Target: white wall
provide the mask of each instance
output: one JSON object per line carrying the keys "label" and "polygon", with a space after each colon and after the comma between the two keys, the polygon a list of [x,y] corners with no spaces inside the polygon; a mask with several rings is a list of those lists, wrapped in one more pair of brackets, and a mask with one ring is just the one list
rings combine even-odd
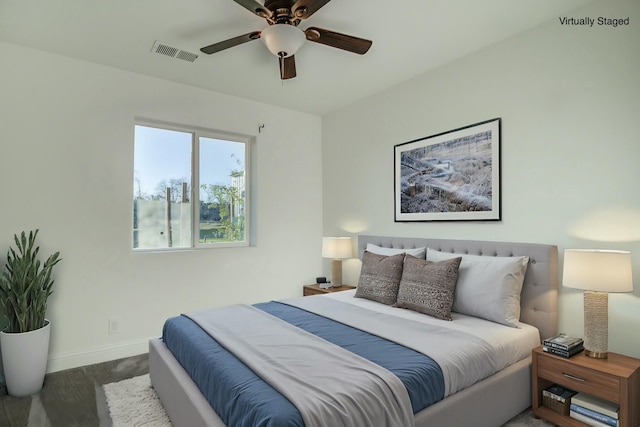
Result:
{"label": "white wall", "polygon": [[[566,248],[610,248],[631,250],[634,261],[634,294],[612,294],[609,299],[609,350],[640,357],[640,165],[640,4],[637,0],[600,1],[571,16],[630,18],[630,25],[621,27],[567,27],[554,20],[323,118],[324,235],[354,235],[358,233],[462,239],[524,241],[557,244],[561,253]],[[496,117],[502,117],[502,222],[394,223],[393,145]],[[582,292],[566,288],[560,292],[560,330],[581,336],[583,331]],[[344,283],[356,283],[360,263],[349,260]]]}
{"label": "white wall", "polygon": [[[322,202],[321,157],[321,118],[279,108],[0,42],[2,94],[0,104],[0,180],[2,184],[0,218],[0,265],[15,233],[37,228],[43,255],[59,249],[62,259],[55,274],[56,284],[47,313],[52,322],[49,371],[52,371],[145,352],[148,337],[159,336],[165,318],[193,310],[241,302],[247,303],[301,295],[303,283],[310,283],[321,271]],[[132,253],[133,126],[136,116],[255,136],[255,247],[160,253]],[[108,335],[108,318],[119,317],[122,333]],[[259,124],[266,125],[260,134]]]}

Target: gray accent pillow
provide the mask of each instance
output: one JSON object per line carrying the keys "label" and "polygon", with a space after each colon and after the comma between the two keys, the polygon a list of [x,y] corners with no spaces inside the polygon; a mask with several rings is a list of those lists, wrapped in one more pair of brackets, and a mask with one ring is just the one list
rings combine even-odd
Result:
{"label": "gray accent pillow", "polygon": [[451,315],[459,267],[461,261],[460,257],[438,262],[423,260],[407,255],[405,258],[402,276],[395,306],[412,310],[443,320],[452,320]]}
{"label": "gray accent pillow", "polygon": [[365,251],[363,256],[361,272],[355,297],[368,299],[389,305],[395,304],[400,280],[402,276],[403,262],[405,253],[389,256],[380,255]]}

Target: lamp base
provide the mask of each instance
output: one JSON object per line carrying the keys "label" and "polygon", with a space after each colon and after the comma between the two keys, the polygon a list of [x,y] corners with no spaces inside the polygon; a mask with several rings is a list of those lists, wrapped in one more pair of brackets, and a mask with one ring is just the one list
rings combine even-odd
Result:
{"label": "lamp base", "polygon": [[584,339],[585,355],[595,358],[606,359],[608,351],[608,293],[604,292],[590,291],[584,291]]}
{"label": "lamp base", "polygon": [[603,359],[607,359],[608,357],[608,352],[595,352],[590,350],[586,350],[586,348],[584,352],[586,354],[584,355],[594,358]]}
{"label": "lamp base", "polygon": [[340,259],[333,259],[332,262],[332,274],[331,281],[332,287],[340,287],[343,285],[342,280],[342,260]]}

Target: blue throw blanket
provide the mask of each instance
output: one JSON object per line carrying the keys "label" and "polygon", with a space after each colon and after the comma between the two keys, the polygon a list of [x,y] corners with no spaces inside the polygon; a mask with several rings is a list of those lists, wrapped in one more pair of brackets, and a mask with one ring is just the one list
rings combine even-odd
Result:
{"label": "blue throw blanket", "polygon": [[[300,413],[293,405],[214,340],[196,324],[184,316],[167,319],[163,331],[163,341],[193,379],[216,412],[229,427],[238,426],[304,426]],[[414,414],[444,397],[444,379],[439,366],[430,358],[420,353],[376,336],[292,306],[275,302],[256,304],[256,307],[367,359],[391,371],[400,379],[407,389]]]}

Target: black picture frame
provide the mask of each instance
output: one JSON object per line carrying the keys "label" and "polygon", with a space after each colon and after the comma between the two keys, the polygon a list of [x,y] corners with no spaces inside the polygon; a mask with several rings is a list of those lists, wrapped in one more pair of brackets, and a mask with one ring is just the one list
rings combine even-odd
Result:
{"label": "black picture frame", "polygon": [[396,222],[429,221],[501,221],[501,118],[495,118],[452,130],[399,144],[394,146],[394,201]]}

